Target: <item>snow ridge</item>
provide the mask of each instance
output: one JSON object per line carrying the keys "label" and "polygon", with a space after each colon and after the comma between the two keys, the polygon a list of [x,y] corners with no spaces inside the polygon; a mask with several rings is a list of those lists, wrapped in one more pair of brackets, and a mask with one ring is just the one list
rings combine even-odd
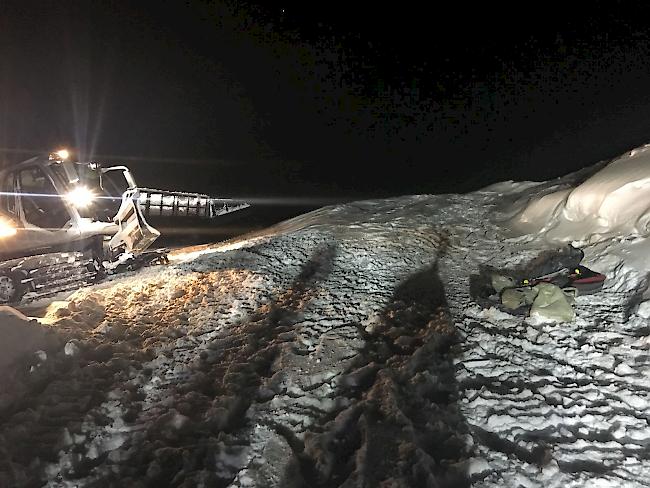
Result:
{"label": "snow ridge", "polygon": [[[362,221],[353,226],[324,226],[284,234],[226,254],[207,254],[163,271],[149,270],[136,282],[118,279],[108,288],[77,292],[66,308],[59,309],[57,327],[71,332],[79,352],[74,356],[60,355],[41,369],[42,381],[68,392],[72,383],[81,389],[94,388],[92,400],[71,403],[78,390],[70,391],[69,417],[61,418],[50,428],[53,436],[36,459],[27,464],[27,445],[35,442],[53,409],[48,403],[55,394],[49,386],[26,396],[35,413],[24,423],[18,407],[1,430],[7,441],[24,439],[24,458],[11,453],[11,471],[3,473],[17,485],[44,482],[46,486],[143,486],[153,484],[204,486],[364,486],[388,480],[407,486],[447,479],[452,487],[465,477],[454,463],[462,458],[467,429],[454,407],[453,365],[447,353],[456,336],[449,324],[435,262],[442,240],[431,228],[426,232]],[[398,464],[384,464],[395,456]]]}
{"label": "snow ridge", "polygon": [[610,277],[603,293],[577,299],[575,322],[552,325],[478,306],[469,295],[469,277],[483,265],[512,268],[533,259],[546,246],[543,234],[516,237],[495,218],[504,200],[516,201],[522,188],[533,193],[536,186],[512,184],[465,195],[414,196],[328,207],[286,222],[241,245],[198,253],[174,264],[77,292],[49,314],[59,337],[31,360],[16,363],[0,411],[0,485],[24,487],[200,486],[221,487],[359,487],[374,486],[509,487],[648,486],[650,433],[649,338],[650,302],[644,301],[647,279],[622,258],[641,241],[607,243],[602,241],[586,248],[586,257]]}

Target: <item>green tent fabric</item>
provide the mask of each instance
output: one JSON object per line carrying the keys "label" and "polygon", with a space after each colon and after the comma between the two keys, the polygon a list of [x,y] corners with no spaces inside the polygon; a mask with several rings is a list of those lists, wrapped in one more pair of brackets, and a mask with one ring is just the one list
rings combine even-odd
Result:
{"label": "green tent fabric", "polygon": [[565,293],[562,289],[553,284],[547,283],[540,283],[533,288],[537,289],[537,294],[532,304],[530,312],[530,316],[546,322],[568,322],[573,321],[575,317],[575,313],[572,307],[572,301],[570,292]]}
{"label": "green tent fabric", "polygon": [[538,292],[537,288],[524,287],[519,288],[505,288],[501,294],[501,301],[504,307],[510,310],[515,310],[521,307],[527,307],[533,304]]}
{"label": "green tent fabric", "polygon": [[503,290],[507,288],[511,288],[515,286],[515,281],[513,278],[495,273],[491,277],[491,282],[492,286],[497,293],[499,293]]}

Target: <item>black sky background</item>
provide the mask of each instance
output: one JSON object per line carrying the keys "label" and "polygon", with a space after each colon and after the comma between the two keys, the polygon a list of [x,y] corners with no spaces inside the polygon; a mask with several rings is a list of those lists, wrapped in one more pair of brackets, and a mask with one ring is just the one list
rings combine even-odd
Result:
{"label": "black sky background", "polygon": [[0,2],[0,157],[7,163],[62,145],[78,148],[81,157],[127,162],[143,185],[208,192],[225,196],[269,196],[338,198],[470,191],[500,180],[551,179],[650,141],[650,44],[646,22],[650,9],[641,2],[577,2],[569,9],[560,2],[512,5],[460,2],[434,9],[405,1],[390,4],[329,2],[320,4],[300,2],[67,2]]}

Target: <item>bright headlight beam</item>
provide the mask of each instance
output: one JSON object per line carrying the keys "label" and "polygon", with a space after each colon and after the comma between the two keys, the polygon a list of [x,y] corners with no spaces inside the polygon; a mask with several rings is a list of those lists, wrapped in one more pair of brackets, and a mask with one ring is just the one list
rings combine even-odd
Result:
{"label": "bright headlight beam", "polygon": [[67,193],[66,198],[70,203],[76,207],[80,208],[84,208],[91,204],[95,200],[95,196],[93,192],[85,186],[80,186]]}
{"label": "bright headlight beam", "polygon": [[66,160],[69,156],[69,151],[66,149],[63,149],[56,151],[57,156],[62,160]]}
{"label": "bright headlight beam", "polygon": [[10,237],[16,234],[17,230],[11,221],[7,219],[0,217],[0,238]]}

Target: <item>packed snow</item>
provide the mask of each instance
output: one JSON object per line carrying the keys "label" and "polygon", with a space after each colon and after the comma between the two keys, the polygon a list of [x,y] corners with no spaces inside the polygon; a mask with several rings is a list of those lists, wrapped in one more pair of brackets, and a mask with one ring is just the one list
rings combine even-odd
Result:
{"label": "packed snow", "polygon": [[[505,182],[465,195],[417,195],[325,207],[235,241],[176,252],[168,265],[121,276],[52,301],[47,308],[26,304],[21,313],[0,309],[2,391],[0,395],[0,486],[15,487],[375,487],[650,487],[650,301],[646,295],[650,265],[650,148],[646,146],[613,160],[550,182]],[[609,276],[602,292],[576,298],[574,322],[548,323],[478,305],[469,294],[469,279],[483,264],[503,269],[517,266],[566,241],[584,248],[586,265]]]}

